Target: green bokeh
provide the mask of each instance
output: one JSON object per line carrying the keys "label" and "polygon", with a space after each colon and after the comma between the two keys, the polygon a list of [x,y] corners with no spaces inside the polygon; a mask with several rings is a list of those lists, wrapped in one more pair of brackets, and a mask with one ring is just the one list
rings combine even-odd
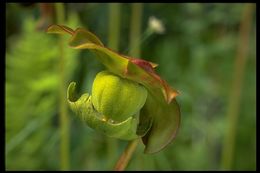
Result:
{"label": "green bokeh", "polygon": [[[181,93],[177,98],[181,109],[181,126],[175,141],[158,154],[148,155],[143,154],[144,145],[140,143],[129,165],[126,170],[221,170],[221,157],[225,136],[227,132],[227,109],[229,105],[229,100],[239,39],[239,28],[241,21],[241,16],[245,5],[237,3],[232,4],[210,3],[205,4],[195,3],[187,3],[165,4],[155,3],[157,4],[143,4],[142,27],[141,58],[160,64],[156,69],[158,74]],[[60,170],[60,149],[59,116],[59,88],[58,83],[59,69],[58,65],[59,57],[57,39],[43,30],[35,30],[40,14],[38,3],[27,6],[9,2],[6,6],[6,99],[6,113],[5,164],[7,170]],[[256,22],[254,13],[249,42],[249,48],[243,80],[236,134],[232,170],[256,170],[256,164]],[[70,128],[70,170],[109,170],[113,169],[108,163],[108,152],[107,137],[94,131],[75,118],[71,110],[69,114]],[[67,22],[66,25],[72,28],[83,27],[93,32],[107,45],[108,41],[109,9],[107,4],[89,3],[73,4],[75,3],[65,4]],[[104,69],[91,52],[75,50],[68,47],[66,41],[65,46],[66,68],[66,84],[76,80],[80,93],[90,91],[95,74]],[[119,47],[119,53],[128,54],[131,11],[131,4],[121,4],[121,19]],[[164,24],[165,30],[164,34],[145,35],[148,27],[148,22],[150,16],[155,16]],[[126,142],[118,140],[117,151],[114,155],[116,159],[124,149]]]}

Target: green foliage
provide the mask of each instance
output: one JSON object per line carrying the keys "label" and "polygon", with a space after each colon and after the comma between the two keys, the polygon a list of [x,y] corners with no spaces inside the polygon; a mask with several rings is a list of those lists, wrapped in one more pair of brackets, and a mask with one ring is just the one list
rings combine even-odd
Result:
{"label": "green foliage", "polygon": [[[126,170],[219,170],[224,136],[226,132],[226,114],[239,35],[239,25],[244,4],[209,3],[205,4],[195,3],[182,3],[174,4],[143,4],[141,54],[144,59],[160,64],[156,70],[169,84],[180,91],[180,96],[176,98],[181,106],[182,120],[177,139],[161,152],[150,155],[143,154],[144,146],[140,143]],[[57,75],[58,47],[56,39],[48,34],[34,30],[36,23],[32,16],[36,19],[38,15],[36,8],[24,9],[20,8],[18,4],[7,4],[7,24],[6,83],[6,152],[6,170],[59,170],[59,133],[57,121],[57,115],[59,102],[58,97]],[[254,24],[250,39],[239,113],[238,125],[232,170],[256,170],[256,164],[256,23],[254,14]],[[71,159],[71,170],[112,170],[107,165],[107,149],[106,136],[95,132],[73,117],[71,111],[70,115],[71,131]],[[106,43],[108,42],[108,26],[110,21],[108,17],[108,4],[88,3],[81,4],[71,3],[66,5],[66,17],[71,19],[74,13],[78,14],[81,25],[74,19],[66,25],[72,28],[86,28],[97,35]],[[79,94],[91,90],[92,83],[96,74],[105,68],[87,51],[81,51],[80,56],[75,57],[78,51],[69,48],[65,50],[72,53],[66,53],[67,61],[79,61],[74,68],[67,68],[68,82],[73,80],[77,82]],[[121,27],[119,37],[119,52],[126,54],[125,50],[129,50],[129,40],[131,9],[129,4],[121,4]],[[148,22],[151,15],[159,18],[165,26],[165,33],[160,35],[154,34],[144,37]],[[118,152],[114,154],[117,159],[127,144],[123,141],[118,140]],[[20,26],[30,28],[27,31]]]}
{"label": "green foliage", "polygon": [[[53,143],[46,143],[46,141],[57,142],[58,137],[55,132],[57,128],[53,121],[55,120],[58,109],[58,95],[59,69],[58,65],[59,57],[59,52],[58,47],[48,47],[51,45],[57,45],[57,40],[46,36],[45,32],[40,32],[35,30],[36,21],[30,17],[22,24],[22,34],[12,39],[9,43],[10,50],[6,53],[6,159],[6,165],[8,170],[17,169],[45,169],[45,165],[50,164],[52,168],[57,169],[57,156],[53,155],[53,158],[49,160],[49,151],[53,150]],[[67,48],[65,51],[67,61],[66,64],[66,75],[69,79],[76,66],[76,58],[72,58],[79,54],[75,51]],[[77,22],[77,18],[72,16],[71,24]],[[26,166],[28,162],[30,165]]]}

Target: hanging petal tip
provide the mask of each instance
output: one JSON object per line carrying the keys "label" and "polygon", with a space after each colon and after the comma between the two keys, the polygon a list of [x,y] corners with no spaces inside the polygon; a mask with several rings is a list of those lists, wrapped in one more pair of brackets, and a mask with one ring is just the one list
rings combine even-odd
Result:
{"label": "hanging petal tip", "polygon": [[177,90],[171,90],[168,94],[167,102],[168,104],[171,103],[172,100],[180,94]]}
{"label": "hanging petal tip", "polygon": [[158,67],[159,64],[153,63],[154,62],[149,62],[152,67],[154,68]]}

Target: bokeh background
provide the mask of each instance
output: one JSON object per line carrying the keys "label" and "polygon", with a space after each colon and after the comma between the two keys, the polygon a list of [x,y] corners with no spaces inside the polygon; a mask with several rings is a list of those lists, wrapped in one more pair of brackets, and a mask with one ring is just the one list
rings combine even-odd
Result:
{"label": "bokeh background", "polygon": [[181,94],[176,98],[181,108],[181,125],[176,139],[166,148],[157,154],[147,155],[143,154],[144,145],[140,142],[126,170],[256,170],[256,17],[254,4],[236,3],[208,3],[204,4],[196,3],[181,3],[169,4],[153,3],[141,4],[79,3],[57,4],[31,3],[6,3],[6,73],[5,96],[6,102],[5,125],[5,162],[6,170],[111,170],[128,142],[107,137],[94,131],[79,120],[75,116],[68,108],[66,101],[66,88],[71,81],[77,81],[79,88],[79,93],[90,92],[93,79],[97,73],[105,68],[96,59],[93,54],[86,50],[74,50],[68,47],[67,42],[69,37],[61,37],[45,33],[46,28],[51,24],[63,24],[75,29],[79,27],[86,28],[96,34],[103,42],[107,46],[122,53],[154,62],[158,64],[157,73],[173,87],[179,90]]}

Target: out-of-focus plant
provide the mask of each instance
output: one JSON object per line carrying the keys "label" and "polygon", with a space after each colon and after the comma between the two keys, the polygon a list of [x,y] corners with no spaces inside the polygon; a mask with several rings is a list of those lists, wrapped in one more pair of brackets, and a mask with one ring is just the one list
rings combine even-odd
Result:
{"label": "out-of-focus plant", "polygon": [[[51,168],[56,169],[57,162],[59,161],[55,154],[50,157],[49,151],[53,150],[58,138],[56,128],[52,122],[55,118],[57,112],[58,96],[58,69],[57,64],[59,56],[58,46],[50,49],[48,45],[56,44],[56,40],[52,38],[48,38],[45,34],[36,30],[37,20],[30,18],[26,18],[21,27],[22,34],[14,36],[7,41],[7,45],[12,45],[6,54],[6,148],[5,152],[6,158],[6,169],[10,170],[17,169],[46,169],[46,165],[50,165]],[[76,57],[78,52],[74,50],[66,49],[65,52],[69,57],[65,65],[67,70],[65,72],[67,79],[70,79],[77,65],[77,60],[70,57]],[[75,14],[71,14],[68,19],[68,24],[75,26],[79,24],[79,20]]]}
{"label": "out-of-focus plant", "polygon": [[148,24],[148,29],[150,29],[152,33],[153,32],[160,34],[163,34],[165,32],[165,28],[162,22],[163,21],[161,21],[155,17],[153,16],[152,15],[149,19]]}
{"label": "out-of-focus plant", "polygon": [[117,53],[105,47],[101,41],[92,33],[83,29],[73,30],[65,26],[57,25],[51,25],[47,31],[48,33],[69,34],[72,36],[68,44],[73,48],[78,49],[89,49],[96,53],[98,60],[106,66],[107,70],[99,73],[94,81],[92,91],[92,96],[86,93],[79,98],[75,96],[75,89],[76,83],[73,82],[69,85],[67,93],[68,101],[72,110],[85,122],[92,128],[109,136],[127,140],[135,139],[141,137],[145,147],[145,153],[154,153],[160,151],[170,143],[176,135],[180,121],[180,112],[179,107],[175,98],[179,93],[171,87],[155,73],[154,68],[158,65],[144,60],[128,57]]}

